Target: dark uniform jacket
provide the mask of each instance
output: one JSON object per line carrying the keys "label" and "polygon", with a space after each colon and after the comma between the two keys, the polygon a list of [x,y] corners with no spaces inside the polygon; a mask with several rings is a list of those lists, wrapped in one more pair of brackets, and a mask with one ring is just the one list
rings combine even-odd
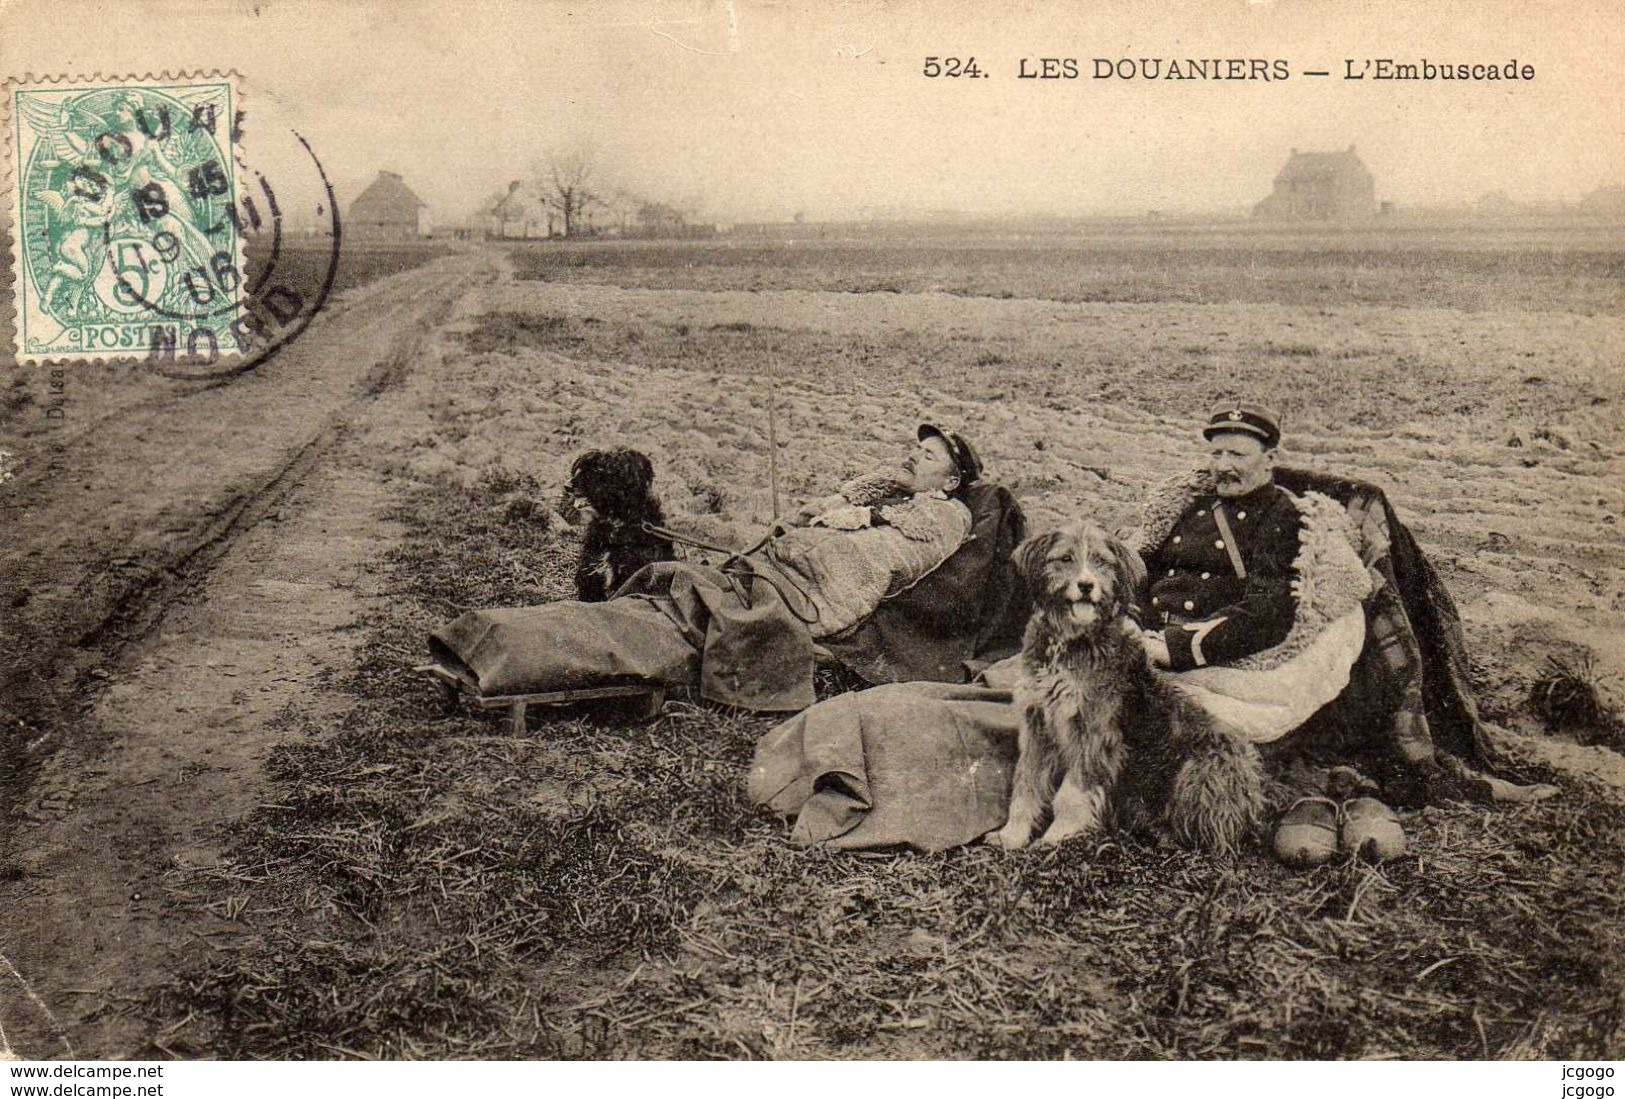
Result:
{"label": "dark uniform jacket", "polygon": [[[1173,669],[1180,670],[1237,660],[1282,642],[1290,630],[1297,606],[1292,586],[1302,520],[1291,494],[1269,483],[1244,496],[1227,499],[1206,494],[1191,505],[1161,544],[1145,556],[1149,582],[1139,614],[1146,625],[1163,630]],[[1247,574],[1246,580],[1238,579],[1212,510],[1221,498]]]}

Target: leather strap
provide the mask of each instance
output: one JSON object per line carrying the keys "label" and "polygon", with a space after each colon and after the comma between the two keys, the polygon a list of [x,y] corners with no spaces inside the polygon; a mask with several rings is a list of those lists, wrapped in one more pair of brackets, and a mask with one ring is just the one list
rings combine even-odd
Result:
{"label": "leather strap", "polygon": [[1221,503],[1215,502],[1212,511],[1233,569],[1238,579],[1245,580],[1247,576],[1246,569],[1236,544],[1232,529]]}

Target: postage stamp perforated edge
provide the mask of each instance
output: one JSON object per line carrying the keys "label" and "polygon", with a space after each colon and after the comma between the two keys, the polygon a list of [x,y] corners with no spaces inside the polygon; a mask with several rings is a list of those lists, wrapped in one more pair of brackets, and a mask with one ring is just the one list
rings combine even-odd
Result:
{"label": "postage stamp perforated edge", "polygon": [[[0,196],[0,227],[8,242],[4,258],[11,276],[8,308],[4,314],[12,325],[10,348],[17,364],[79,364],[133,362],[145,358],[148,346],[68,349],[29,352],[25,344],[24,327],[28,293],[37,291],[28,275],[23,226],[23,215],[26,162],[19,138],[20,124],[16,107],[20,91],[81,90],[227,84],[232,109],[222,121],[228,153],[225,166],[233,198],[242,191],[241,164],[232,139],[244,104],[242,75],[235,69],[214,68],[107,75],[103,73],[7,76],[0,83]],[[239,287],[247,277],[243,233],[233,231],[228,256]],[[221,358],[237,354],[228,342],[217,348]]]}

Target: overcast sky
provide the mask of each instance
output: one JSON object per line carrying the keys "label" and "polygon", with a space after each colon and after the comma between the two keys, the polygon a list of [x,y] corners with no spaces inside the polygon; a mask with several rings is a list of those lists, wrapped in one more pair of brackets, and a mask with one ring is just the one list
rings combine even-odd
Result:
{"label": "overcast sky", "polygon": [[[951,209],[971,213],[1077,213],[1240,208],[1262,197],[1290,148],[1335,149],[1354,144],[1376,177],[1378,197],[1404,204],[1451,202],[1502,189],[1516,199],[1572,199],[1600,185],[1625,182],[1625,112],[1619,109],[1625,6],[1615,0],[1356,0],[1167,0],[1133,3],[688,3],[287,2],[0,0],[0,73],[236,67],[246,78],[251,120],[257,104],[307,137],[348,199],[381,168],[398,170],[444,221],[465,216],[505,181],[527,175],[550,147],[587,138],[597,147],[606,175],[721,220],[837,217],[854,211]],[[1091,80],[1094,58],[1282,58],[1294,74],[1287,82]],[[1533,82],[1354,83],[1340,79],[1345,57],[1534,65]],[[926,55],[973,57],[992,75],[980,80],[926,79],[920,72]],[[1017,80],[1021,58],[1076,57],[1083,80]],[[1301,77],[1302,70],[1331,69],[1332,78]]]}

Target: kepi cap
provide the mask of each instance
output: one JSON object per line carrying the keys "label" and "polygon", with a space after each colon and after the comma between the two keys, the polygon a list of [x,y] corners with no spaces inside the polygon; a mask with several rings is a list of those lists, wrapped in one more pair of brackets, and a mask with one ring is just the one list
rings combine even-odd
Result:
{"label": "kepi cap", "polygon": [[917,439],[923,441],[931,436],[941,439],[961,476],[962,486],[967,486],[978,482],[982,473],[982,463],[974,448],[962,435],[925,422],[917,429]]}
{"label": "kepi cap", "polygon": [[1256,403],[1240,402],[1223,404],[1213,408],[1208,425],[1202,430],[1203,437],[1210,440],[1216,435],[1224,433],[1240,433],[1249,434],[1261,440],[1266,449],[1277,447],[1281,436],[1279,416],[1276,412]]}

